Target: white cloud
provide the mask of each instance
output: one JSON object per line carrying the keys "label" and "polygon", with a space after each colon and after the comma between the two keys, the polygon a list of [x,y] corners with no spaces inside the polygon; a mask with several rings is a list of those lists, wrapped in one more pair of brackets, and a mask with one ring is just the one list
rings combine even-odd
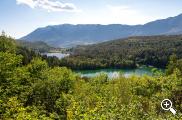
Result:
{"label": "white cloud", "polygon": [[111,12],[115,15],[119,15],[128,14],[136,14],[137,12],[137,11],[132,9],[128,6],[113,6],[109,5],[107,6]]}
{"label": "white cloud", "polygon": [[79,12],[80,10],[79,11],[73,3],[63,3],[58,1],[44,0],[16,0],[16,1],[18,5],[23,4],[28,6],[32,8],[39,8],[47,10],[48,12],[55,11],[62,11],[75,12]]}
{"label": "white cloud", "polygon": [[[66,20],[67,23],[78,24],[125,24],[129,25],[144,24],[151,21],[152,21],[158,18],[156,18],[151,15],[145,14],[146,13],[140,10],[141,9],[130,7],[132,6],[118,5],[107,5],[103,7],[102,8],[85,10],[82,13],[73,15],[71,18],[67,19]],[[63,22],[64,24],[65,20],[60,20],[62,24]]]}
{"label": "white cloud", "polygon": [[136,24],[142,24],[148,22],[150,18],[150,16],[143,14],[144,13],[136,9],[132,8],[128,6],[114,6],[108,5],[107,7],[109,11],[108,12],[109,16],[110,14],[110,18],[114,20],[119,22],[120,23],[124,23],[133,25]]}

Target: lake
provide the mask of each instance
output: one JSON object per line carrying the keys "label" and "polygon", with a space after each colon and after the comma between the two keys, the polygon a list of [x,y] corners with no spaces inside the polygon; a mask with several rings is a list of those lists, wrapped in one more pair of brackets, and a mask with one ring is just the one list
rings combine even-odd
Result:
{"label": "lake", "polygon": [[[153,70],[154,68],[155,67],[140,66],[140,67],[133,69],[108,69],[92,70],[85,70],[75,71],[76,73],[81,75],[81,77],[93,77],[99,75],[101,73],[105,73],[107,74],[109,78],[116,78],[120,76],[120,74],[121,74],[126,77],[129,77],[133,75],[140,76],[146,75],[153,76],[152,68]],[[61,59],[65,57],[69,56],[69,54],[59,53],[44,53],[42,55],[52,56],[59,57],[57,58]],[[165,71],[162,69],[157,69],[159,70],[163,72]]]}
{"label": "lake", "polygon": [[[147,75],[152,76],[155,74],[152,71],[153,68],[154,70],[154,67],[140,66],[142,67],[139,67],[135,69],[108,69],[92,70],[83,70],[77,71],[75,72],[81,75],[81,77],[93,77],[99,75],[101,73],[105,73],[107,74],[109,78],[116,78],[120,76],[120,74],[121,74],[126,77],[129,77],[133,75],[140,76]],[[163,69],[159,69],[155,68],[158,70],[162,72],[164,72],[164,70]]]}
{"label": "lake", "polygon": [[42,53],[42,55],[47,55],[49,57],[50,56],[54,56],[60,59],[61,59],[70,55],[71,54],[59,53]]}

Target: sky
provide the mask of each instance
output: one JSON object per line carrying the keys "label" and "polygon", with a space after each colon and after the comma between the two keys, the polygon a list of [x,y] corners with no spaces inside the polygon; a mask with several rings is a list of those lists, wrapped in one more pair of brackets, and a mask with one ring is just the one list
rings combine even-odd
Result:
{"label": "sky", "polygon": [[40,27],[44,27],[49,25],[68,24],[124,24],[131,25],[142,24],[159,19],[164,19],[170,17],[176,16],[182,13],[182,0],[0,0],[0,31],[5,30],[6,34],[11,36],[15,38],[19,38],[24,36],[36,29]]}

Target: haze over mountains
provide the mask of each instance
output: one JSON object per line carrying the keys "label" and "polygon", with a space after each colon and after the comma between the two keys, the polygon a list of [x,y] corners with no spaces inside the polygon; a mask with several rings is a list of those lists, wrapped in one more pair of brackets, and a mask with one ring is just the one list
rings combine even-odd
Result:
{"label": "haze over mountains", "polygon": [[131,36],[162,35],[169,35],[182,34],[182,14],[179,15],[174,17],[170,17],[166,19],[157,20],[143,25],[132,25],[112,24],[108,25],[92,24],[80,24],[76,25],[66,24],[59,25],[49,26],[43,28],[39,28],[34,31],[26,36],[20,38],[21,40],[32,41],[43,41],[51,45],[58,47],[70,47],[78,45],[91,44],[110,40],[128,37]]}

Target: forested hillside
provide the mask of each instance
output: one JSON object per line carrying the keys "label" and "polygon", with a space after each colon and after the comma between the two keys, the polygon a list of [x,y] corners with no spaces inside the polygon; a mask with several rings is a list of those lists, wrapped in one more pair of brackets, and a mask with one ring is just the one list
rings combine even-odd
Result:
{"label": "forested hillside", "polygon": [[34,42],[24,41],[18,40],[16,41],[18,46],[25,47],[25,48],[33,50],[38,52],[45,53],[43,52],[48,52],[53,49],[54,49],[54,48],[45,43],[41,41]]}
{"label": "forested hillside", "polygon": [[[170,57],[170,61],[167,67],[167,71],[166,75],[161,75],[158,71],[155,72],[156,76],[152,77],[146,76],[141,77],[133,76],[125,79],[121,74],[119,78],[113,79],[109,79],[104,73],[92,78],[82,78],[66,67],[49,67],[46,61],[32,52],[28,52],[21,48],[17,48],[15,41],[11,38],[4,36],[0,36],[0,119],[3,120],[82,120],[94,120],[98,119],[103,120],[143,120],[150,119],[148,120],[167,119],[178,120],[182,118],[181,114],[182,110],[182,59],[179,59],[174,55]],[[159,103],[166,98],[172,99],[173,107],[177,110],[177,114],[175,117],[171,112],[162,110]],[[178,41],[173,41],[178,49],[178,44],[175,44]],[[108,53],[112,55],[114,53]],[[27,62],[23,61],[27,59]]]}
{"label": "forested hillside", "polygon": [[137,66],[138,65],[150,65],[161,68],[165,68],[168,62],[169,58],[170,55],[175,54],[176,54],[178,58],[182,58],[182,35],[176,35],[172,36],[156,36],[130,37],[128,38],[115,40],[98,44],[83,46],[79,46],[73,49],[72,50],[72,55],[62,60],[62,64],[66,66],[70,67],[74,69],[88,69],[109,68],[133,68]]}

